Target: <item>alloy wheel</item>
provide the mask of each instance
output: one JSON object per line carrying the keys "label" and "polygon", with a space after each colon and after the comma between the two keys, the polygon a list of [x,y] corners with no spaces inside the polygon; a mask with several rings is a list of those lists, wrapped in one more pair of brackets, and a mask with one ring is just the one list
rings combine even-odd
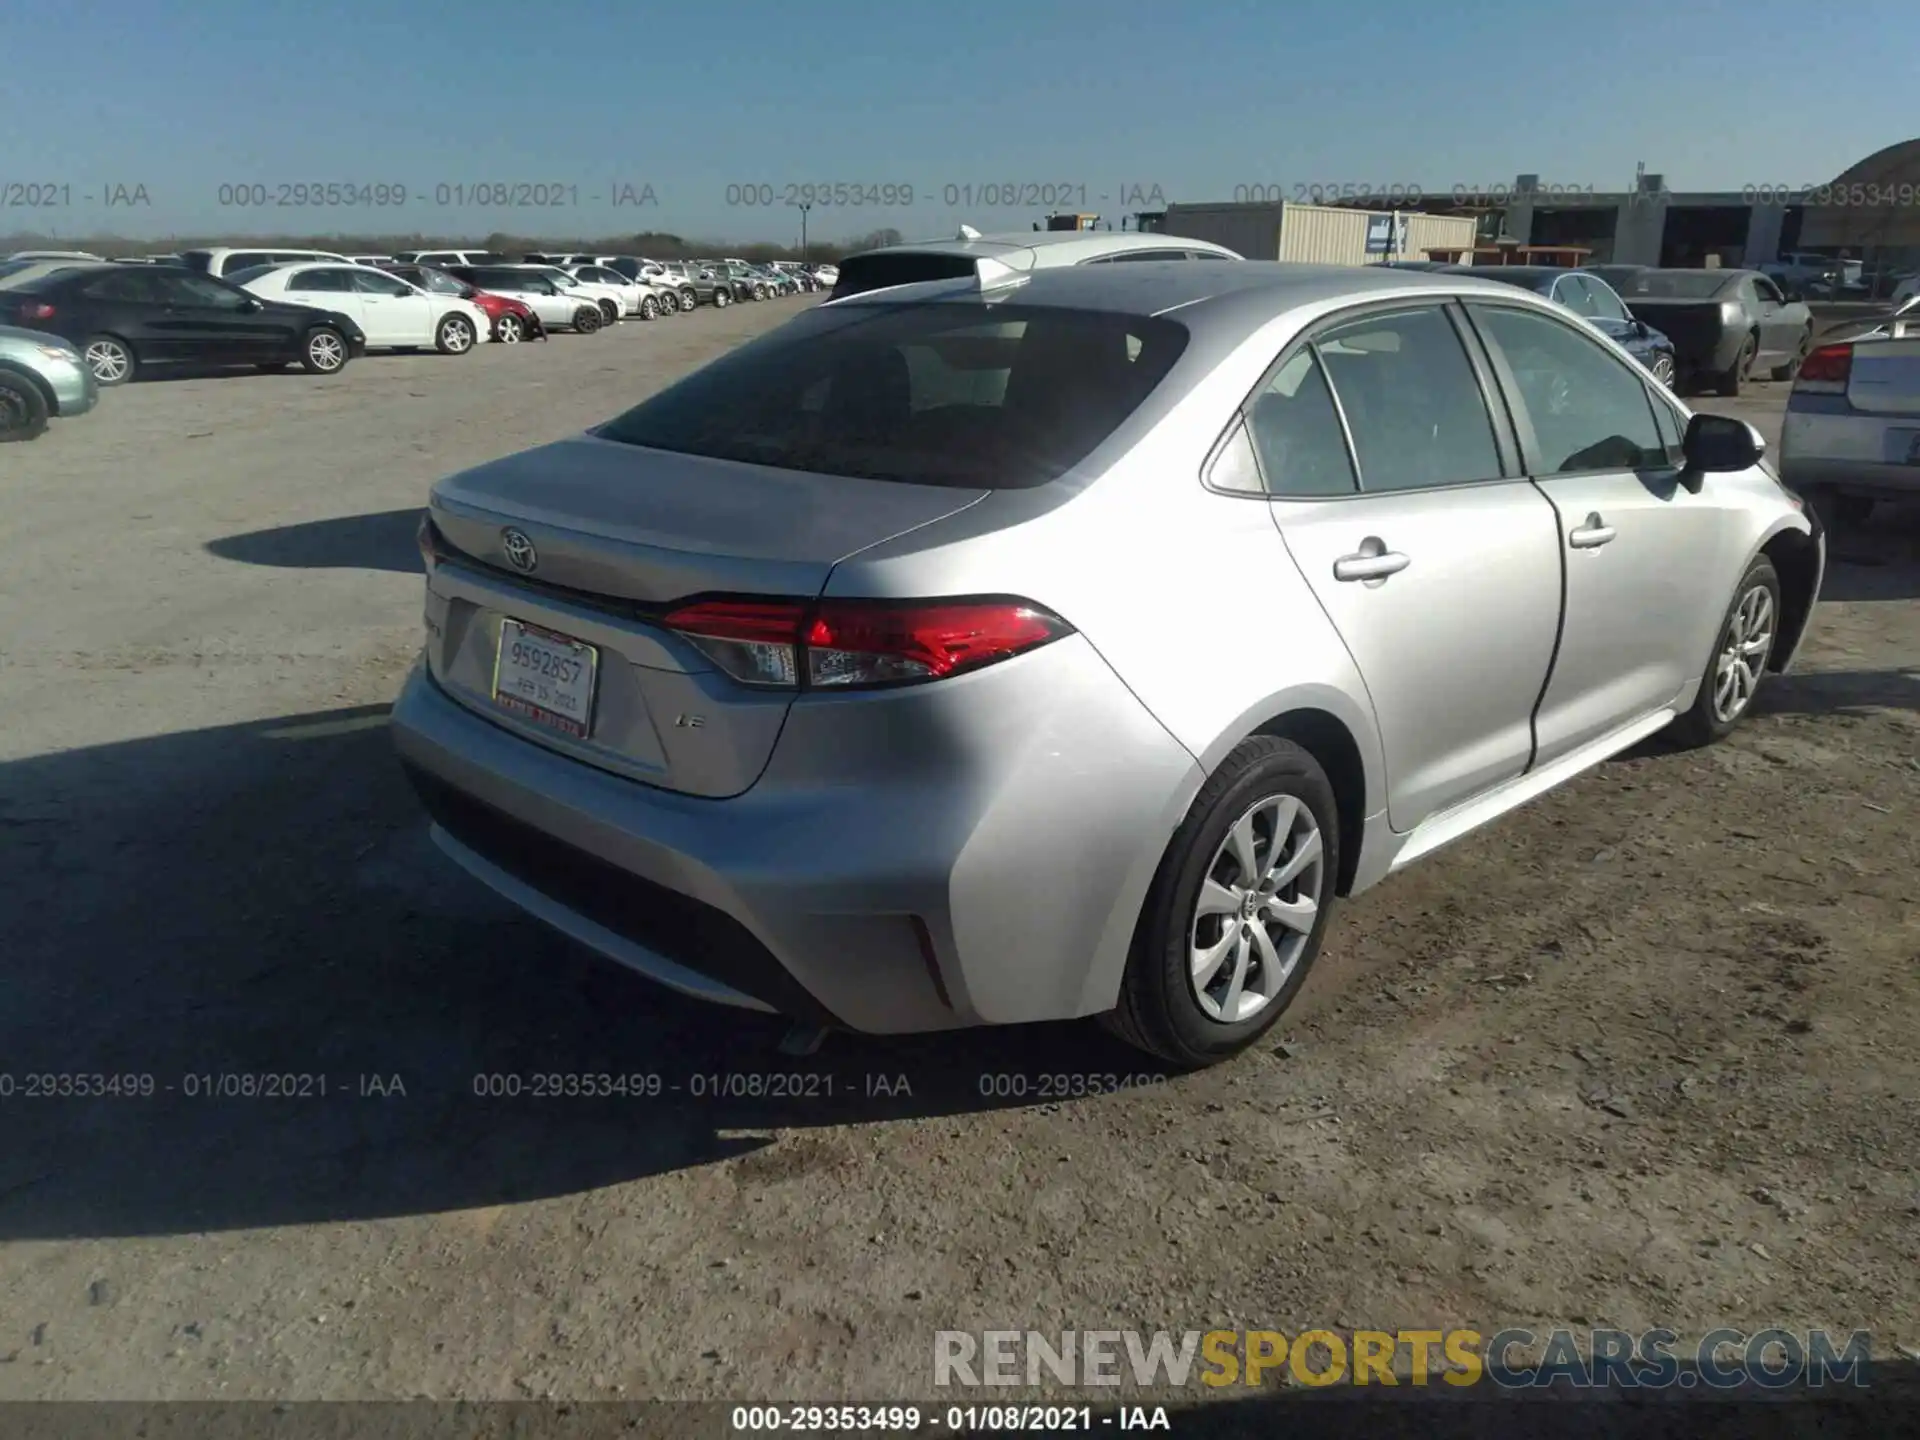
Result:
{"label": "alloy wheel", "polygon": [[85,354],[85,360],[96,379],[103,384],[115,384],[125,379],[131,368],[131,356],[119,342],[108,340],[96,340],[88,344]]}
{"label": "alloy wheel", "polygon": [[1675,367],[1673,359],[1665,354],[1655,357],[1651,371],[1656,380],[1665,388],[1673,389],[1675,380]]}
{"label": "alloy wheel", "polygon": [[329,332],[323,332],[310,337],[308,344],[308,354],[315,368],[325,373],[339,369],[345,362],[345,347],[341,340]]}
{"label": "alloy wheel", "polygon": [[1713,704],[1716,721],[1727,725],[1739,717],[1751,701],[1769,657],[1774,638],[1775,605],[1771,592],[1764,586],[1753,586],[1744,594],[1731,615],[1715,666]]}
{"label": "alloy wheel", "polygon": [[1206,872],[1189,929],[1190,979],[1199,1007],[1211,1020],[1234,1025],[1256,1016],[1280,994],[1298,966],[1314,931],[1325,880],[1324,843],[1310,808],[1292,795],[1273,795],[1255,803],[1229,828]]}
{"label": "alloy wheel", "polygon": [[464,353],[474,342],[474,328],[463,318],[456,318],[447,325],[446,344],[450,353]]}
{"label": "alloy wheel", "polygon": [[499,320],[497,327],[497,340],[501,343],[516,344],[521,342],[524,337],[524,328],[518,316],[506,315]]}

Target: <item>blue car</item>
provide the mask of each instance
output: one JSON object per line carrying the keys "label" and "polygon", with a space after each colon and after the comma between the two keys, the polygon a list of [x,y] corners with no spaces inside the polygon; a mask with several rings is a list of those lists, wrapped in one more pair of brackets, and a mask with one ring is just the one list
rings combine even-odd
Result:
{"label": "blue car", "polygon": [[1674,346],[1665,334],[1634,318],[1616,291],[1600,276],[1590,272],[1540,266],[1448,266],[1448,273],[1467,274],[1518,286],[1548,298],[1590,322],[1640,362],[1669,390],[1675,385],[1676,365]]}

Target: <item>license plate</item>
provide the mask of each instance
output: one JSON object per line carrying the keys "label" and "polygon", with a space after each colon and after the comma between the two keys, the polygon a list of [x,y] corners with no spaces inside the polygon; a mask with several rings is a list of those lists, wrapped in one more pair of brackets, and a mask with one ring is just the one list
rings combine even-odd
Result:
{"label": "license plate", "polygon": [[493,699],[500,707],[576,738],[586,738],[590,729],[599,652],[591,645],[510,618],[502,621],[493,685]]}

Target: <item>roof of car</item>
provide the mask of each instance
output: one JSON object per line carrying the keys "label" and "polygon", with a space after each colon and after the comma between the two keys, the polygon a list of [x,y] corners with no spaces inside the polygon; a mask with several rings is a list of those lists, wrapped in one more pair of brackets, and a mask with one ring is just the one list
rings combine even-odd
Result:
{"label": "roof of car", "polygon": [[1444,273],[1464,274],[1515,285],[1531,287],[1548,284],[1561,276],[1575,272],[1564,267],[1540,266],[1493,266],[1457,267]]}
{"label": "roof of car", "polygon": [[1036,258],[1032,252],[1047,251],[1048,264],[1070,265],[1084,258],[1133,250],[1206,250],[1237,259],[1235,252],[1208,242],[1148,232],[1080,231],[1034,231],[976,235],[911,242],[863,252],[848,259],[884,254],[923,253],[994,259],[1017,268],[1027,268]]}
{"label": "roof of car", "polygon": [[1343,301],[1358,303],[1401,296],[1472,294],[1512,297],[1515,287],[1463,273],[1396,271],[1382,266],[1343,266],[1264,261],[1218,264],[1170,260],[1113,266],[1045,266],[985,292],[972,280],[935,280],[871,291],[827,303],[829,307],[973,300],[1002,296],[1007,303],[1157,316],[1179,311],[1181,321],[1229,332],[1249,332],[1287,310]]}

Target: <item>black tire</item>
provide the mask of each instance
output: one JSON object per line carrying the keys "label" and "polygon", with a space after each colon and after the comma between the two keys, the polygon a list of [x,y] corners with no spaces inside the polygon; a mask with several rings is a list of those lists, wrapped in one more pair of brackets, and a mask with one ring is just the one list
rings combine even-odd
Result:
{"label": "black tire", "polygon": [[[1698,748],[1718,741],[1737,728],[1752,711],[1752,700],[1764,679],[1778,636],[1781,613],[1780,581],[1771,560],[1763,555],[1755,557],[1735,588],[1703,669],[1698,692],[1690,709],[1675,719],[1667,733],[1678,748]],[[1722,718],[1715,703],[1720,658],[1732,642],[1736,618],[1749,595],[1757,588],[1766,590],[1768,607],[1766,650],[1746,658],[1751,666],[1752,688],[1729,717]]]}
{"label": "black tire", "polygon": [[342,370],[351,358],[347,343],[339,331],[330,326],[318,326],[308,332],[303,341],[300,363],[309,374],[335,374]]}
{"label": "black tire", "polygon": [[643,297],[640,306],[639,315],[644,320],[651,321],[657,319],[660,314],[660,306],[655,297],[650,294]]}
{"label": "black tire", "polygon": [[[1332,908],[1341,842],[1335,798],[1323,769],[1311,754],[1290,740],[1255,735],[1239,744],[1202,788],[1169,844],[1141,911],[1116,1008],[1101,1019],[1120,1038],[1179,1067],[1197,1068],[1224,1061],[1254,1044],[1288,1009],[1317,957]],[[1191,940],[1201,918],[1195,913],[1202,887],[1230,830],[1260,801],[1283,796],[1300,801],[1321,836],[1315,916],[1284,983],[1255,1015],[1236,1023],[1227,1023],[1203,1011],[1192,979]],[[1239,919],[1222,917],[1223,932],[1239,927]]]}
{"label": "black tire", "polygon": [[107,387],[128,383],[137,377],[139,362],[130,344],[117,336],[103,333],[90,336],[80,347],[86,363],[100,386]]}
{"label": "black tire", "polygon": [[1794,379],[1797,375],[1801,366],[1812,348],[1813,330],[1810,324],[1803,333],[1793,358],[1784,365],[1773,368],[1770,372],[1771,379],[1775,381],[1786,381]]}
{"label": "black tire", "polygon": [[436,328],[435,337],[435,347],[441,354],[463,354],[473,349],[478,339],[476,327],[466,315],[450,314],[443,317]]}
{"label": "black tire", "polygon": [[715,308],[724,308],[732,302],[732,298],[729,292],[723,288],[716,288],[712,293],[712,303]]}
{"label": "black tire", "polygon": [[517,344],[526,339],[526,327],[517,315],[503,314],[493,325],[496,343]]}
{"label": "black tire", "polygon": [[1749,334],[1743,342],[1740,350],[1731,367],[1717,375],[1714,382],[1714,391],[1717,395],[1728,398],[1737,398],[1742,392],[1743,386],[1750,377],[1750,371],[1758,349],[1757,335]]}
{"label": "black tire", "polygon": [[598,306],[583,306],[575,312],[573,319],[574,329],[580,333],[589,334],[596,332],[604,326],[604,317]]}
{"label": "black tire", "polygon": [[0,443],[25,442],[38,438],[49,426],[49,408],[45,397],[34,382],[22,375],[0,372]]}

